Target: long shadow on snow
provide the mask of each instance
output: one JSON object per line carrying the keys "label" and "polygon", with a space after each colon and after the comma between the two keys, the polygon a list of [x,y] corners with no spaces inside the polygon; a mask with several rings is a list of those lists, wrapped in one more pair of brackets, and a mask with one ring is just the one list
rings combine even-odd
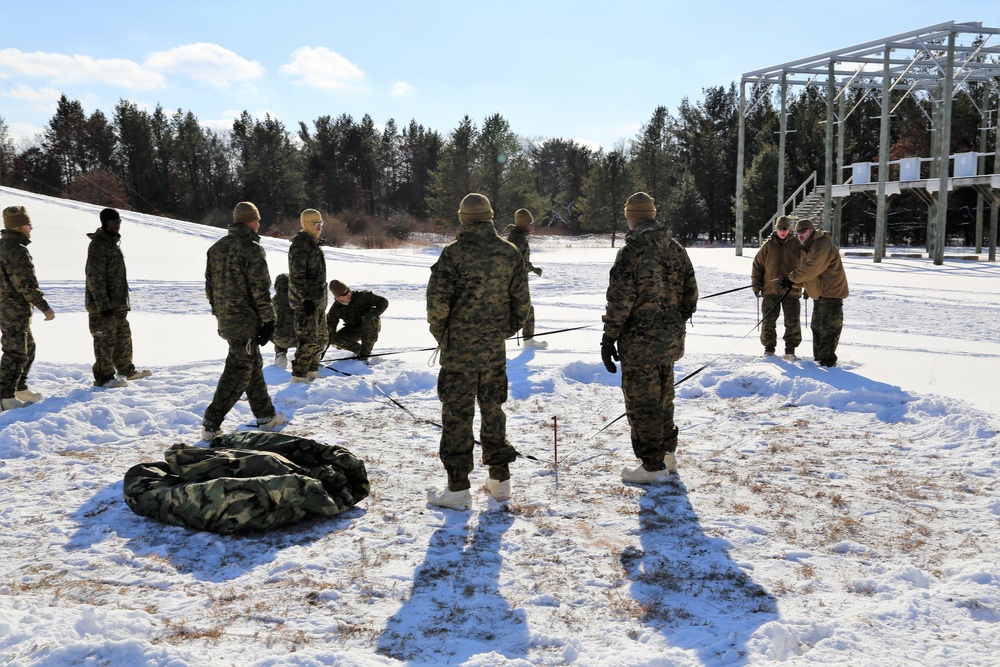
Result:
{"label": "long shadow on snow", "polygon": [[775,599],[754,581],[730,559],[724,539],[706,537],[688,499],[686,488],[680,481],[660,487],[649,487],[639,499],[640,547],[629,546],[621,553],[621,564],[632,582],[631,593],[637,604],[636,611],[643,623],[661,632],[671,645],[697,651],[701,663],[707,665],[743,665],[747,663],[747,642],[759,627],[778,618]]}
{"label": "long shadow on snow", "polygon": [[424,562],[416,571],[410,597],[387,622],[385,632],[379,637],[377,652],[399,660],[433,664],[458,664],[475,655],[493,652],[509,659],[525,656],[530,646],[525,611],[511,608],[499,591],[499,573],[504,559],[499,552],[503,536],[513,523],[513,517],[504,510],[480,513],[474,530],[470,536],[467,522],[469,512],[444,511],[444,523],[431,537]]}
{"label": "long shadow on snow", "polygon": [[190,575],[202,581],[221,583],[240,577],[256,568],[274,562],[281,550],[290,547],[317,543],[328,537],[335,541],[338,532],[348,529],[353,521],[365,515],[365,510],[357,506],[329,519],[307,520],[283,528],[232,535],[225,535],[195,530],[163,523],[134,514],[125,502],[123,495],[123,480],[99,489],[91,498],[70,515],[77,525],[66,546],[66,551],[87,551],[104,540],[117,537],[125,540],[125,547],[134,553],[136,559],[122,560],[120,564],[134,567],[136,576],[146,576],[151,562],[148,558],[155,557],[155,567],[172,567],[176,572]]}

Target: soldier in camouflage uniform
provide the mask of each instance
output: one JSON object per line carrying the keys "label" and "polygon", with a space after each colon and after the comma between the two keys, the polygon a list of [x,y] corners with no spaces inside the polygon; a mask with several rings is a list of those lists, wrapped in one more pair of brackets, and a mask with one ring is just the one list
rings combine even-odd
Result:
{"label": "soldier in camouflage uniform", "polygon": [[55,317],[38,285],[31,256],[28,249],[32,224],[24,206],[9,206],[2,211],[4,228],[0,234],[0,324],[2,355],[0,362],[0,409],[5,410],[17,408],[41,400],[42,395],[27,388],[27,378],[35,356],[35,344],[30,328],[32,308],[37,307],[49,321]]}
{"label": "soldier in camouflage uniform", "polygon": [[133,352],[131,330],[127,318],[130,309],[129,290],[124,259],[120,246],[120,234],[121,220],[119,213],[115,209],[105,208],[100,213],[101,228],[86,235],[91,239],[88,249],[86,268],[85,307],[88,313],[89,326],[94,342],[95,363],[93,369],[95,386],[110,388],[125,386],[128,381],[150,376],[151,372],[146,369],[139,370],[134,365],[132,359]]}
{"label": "soldier in camouflage uniform", "polygon": [[[353,291],[345,284],[338,280],[332,280],[329,287],[335,299],[327,315],[327,330],[330,344],[337,348],[351,351],[366,363],[381,330],[381,316],[388,307],[388,300],[384,297],[367,290]],[[338,329],[340,322],[345,324]]]}
{"label": "soldier in camouflage uniform", "polygon": [[229,350],[224,369],[214,396],[204,415],[202,438],[209,441],[221,434],[221,425],[225,417],[242,395],[246,394],[258,428],[268,431],[284,422],[285,416],[274,409],[264,378],[260,346],[270,341],[274,331],[274,313],[270,298],[270,279],[264,250],[259,243],[260,216],[256,206],[249,202],[239,202],[234,209],[234,222],[228,227],[228,234],[211,246],[207,253],[206,294],[217,322],[219,335],[229,343]]}
{"label": "soldier in camouflage uniform", "polygon": [[814,223],[809,219],[803,218],[796,223],[796,235],[802,247],[800,265],[780,281],[783,289],[797,285],[804,285],[806,294],[816,302],[811,325],[813,336],[813,351],[815,361],[823,366],[834,367],[838,359],[836,352],[843,326],[843,300],[849,296],[848,283],[839,250],[834,244],[829,234],[815,229]]}
{"label": "soldier in camouflage uniform", "polygon": [[520,251],[496,234],[490,201],[481,194],[471,193],[462,200],[458,213],[461,224],[455,241],[445,246],[432,268],[427,290],[427,317],[431,332],[439,346],[441,365],[437,389],[442,405],[442,433],[439,454],[448,476],[447,489],[433,488],[428,491],[428,502],[453,509],[466,509],[471,503],[469,476],[474,467],[473,419],[477,400],[481,415],[480,439],[483,450],[483,464],[489,467],[488,492],[497,500],[508,500],[510,491],[509,464],[516,458],[516,451],[506,439],[506,417],[502,407],[508,396],[505,339],[523,327],[530,303],[527,280]]}
{"label": "soldier in camouflage uniform", "polygon": [[780,312],[784,311],[784,332],[785,358],[791,360],[794,356],[795,348],[801,343],[800,306],[801,289],[796,287],[786,290],[779,285],[779,280],[798,267],[801,247],[791,231],[791,219],[787,216],[779,216],[775,222],[775,230],[770,238],[762,244],[753,261],[751,276],[753,293],[759,297],[763,294],[761,310],[764,314],[761,323],[760,341],[765,348],[765,355],[774,355],[777,341],[776,322]]}
{"label": "soldier in camouflage uniform", "polygon": [[652,197],[642,191],[629,197],[625,206],[625,215],[630,229],[611,269],[601,349],[602,358],[609,372],[616,372],[613,360],[620,360],[622,367],[622,385],[634,454],[642,461],[641,465],[623,470],[621,476],[626,482],[654,484],[667,482],[667,472],[676,472],[677,429],[673,417],[674,381],[673,364],[684,355],[685,323],[697,309],[698,290],[693,268],[685,249],[655,220],[656,210]]}
{"label": "soldier in camouflage uniform", "polygon": [[[515,224],[507,226],[504,231],[507,240],[518,248],[522,256],[525,270],[530,271],[541,277],[542,269],[533,265],[530,260],[530,249],[527,236],[532,232],[533,216],[527,209],[522,208],[515,211]],[[530,347],[547,347],[547,342],[534,340],[535,319],[533,304],[529,309],[529,313],[522,330],[522,334],[525,346]]]}
{"label": "soldier in camouflage uniform", "polygon": [[287,369],[287,352],[292,348],[296,347],[297,341],[295,336],[293,312],[289,304],[288,289],[289,279],[287,273],[281,273],[274,280],[275,293],[272,299],[272,305],[274,309],[276,326],[273,338],[275,357],[274,365],[283,369]]}
{"label": "soldier in camouflage uniform", "polygon": [[293,239],[288,254],[289,274],[288,299],[292,312],[297,345],[296,353],[292,363],[292,382],[306,383],[317,377],[320,359],[327,344],[327,329],[324,321],[327,302],[326,262],[320,237],[323,227],[322,215],[315,209],[305,209],[300,215],[301,230]]}

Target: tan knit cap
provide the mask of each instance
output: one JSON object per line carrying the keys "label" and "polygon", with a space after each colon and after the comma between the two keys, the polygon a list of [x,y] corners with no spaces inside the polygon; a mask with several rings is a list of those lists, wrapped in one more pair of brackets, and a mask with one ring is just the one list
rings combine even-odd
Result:
{"label": "tan knit cap", "polygon": [[24,206],[10,206],[3,209],[3,221],[5,229],[17,229],[25,225],[32,224]]}
{"label": "tan knit cap", "polygon": [[775,229],[784,229],[786,230],[791,229],[791,220],[789,216],[782,215],[777,218],[774,225]]}
{"label": "tan knit cap", "polygon": [[796,232],[802,231],[811,230],[815,229],[814,223],[811,219],[805,218],[801,218],[797,223],[795,228]]}
{"label": "tan knit cap", "polygon": [[331,291],[335,297],[343,297],[349,290],[348,286],[342,282],[338,280],[332,280],[329,285]]}
{"label": "tan knit cap", "polygon": [[314,223],[324,223],[321,213],[318,210],[310,208],[302,211],[300,215],[300,221],[301,229],[313,236],[319,236],[322,230],[315,227]]}
{"label": "tan knit cap", "polygon": [[533,223],[533,217],[531,213],[526,208],[520,208],[515,213],[515,224],[520,225],[529,225]]}
{"label": "tan knit cap", "polygon": [[234,209],[233,214],[233,219],[236,224],[253,222],[261,219],[258,209],[252,202],[244,201],[237,204]]}
{"label": "tan knit cap", "polygon": [[626,218],[637,219],[654,219],[656,215],[656,209],[653,198],[645,192],[637,192],[630,196],[626,202],[624,212]]}
{"label": "tan knit cap", "polygon": [[478,193],[470,193],[463,198],[458,213],[461,222],[472,221],[492,221],[494,212],[487,197]]}

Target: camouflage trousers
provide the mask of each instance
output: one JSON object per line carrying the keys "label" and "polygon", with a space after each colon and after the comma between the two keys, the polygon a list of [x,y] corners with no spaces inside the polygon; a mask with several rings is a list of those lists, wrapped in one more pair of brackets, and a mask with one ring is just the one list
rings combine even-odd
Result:
{"label": "camouflage trousers", "polygon": [[783,339],[786,351],[795,349],[802,341],[802,336],[800,320],[800,300],[787,294],[783,299],[781,295],[763,295],[761,309],[763,316],[761,323],[760,343],[766,348],[776,348],[777,339],[776,330],[776,324],[780,311],[784,313],[783,323],[784,327]]}
{"label": "camouflage trousers", "polygon": [[225,366],[212,401],[204,413],[203,425],[207,428],[219,428],[228,413],[245,392],[253,414],[257,419],[266,419],[274,416],[275,412],[263,374],[263,364],[259,346],[252,340],[230,340],[228,353]]}
{"label": "camouflage trousers", "polygon": [[533,338],[535,329],[535,315],[533,305],[530,305],[528,311],[528,315],[522,327],[522,336],[525,340],[529,340]]}
{"label": "camouflage trousers", "polygon": [[835,366],[838,359],[836,353],[843,326],[843,299],[829,298],[816,299],[811,326],[813,337],[813,355],[815,360],[823,366]]}
{"label": "camouflage trousers", "polygon": [[308,315],[301,310],[295,311],[294,320],[295,331],[297,342],[296,352],[291,364],[293,376],[306,377],[308,373],[317,371],[323,353],[327,345],[327,330],[324,311],[320,310]]}
{"label": "camouflage trousers", "polygon": [[106,317],[96,314],[89,314],[89,326],[93,339],[95,362],[93,366],[94,382],[95,386],[100,386],[115,378],[116,373],[127,377],[136,371],[132,361],[133,351],[131,332],[126,311]]}
{"label": "camouflage trousers", "polygon": [[371,322],[353,326],[346,325],[335,332],[329,332],[329,343],[336,348],[347,350],[363,358],[370,355],[374,345],[378,339],[381,328],[381,321],[379,317]]}
{"label": "camouflage trousers", "polygon": [[36,346],[30,328],[30,318],[24,321],[3,326],[0,338],[0,348],[2,348],[2,359],[0,359],[0,398],[13,398],[16,391],[27,389],[27,378],[35,357]]}
{"label": "camouflage trousers", "polygon": [[630,425],[632,446],[635,456],[642,460],[644,467],[650,470],[661,470],[665,468],[664,455],[675,451],[677,444],[677,429],[674,424],[674,375],[672,362],[659,365],[630,365],[622,362],[622,388],[626,405],[626,414]]}
{"label": "camouflage trousers", "polygon": [[471,488],[469,477],[474,468],[474,444],[473,423],[476,403],[478,402],[481,416],[480,441],[483,449],[482,462],[489,467],[489,476],[502,482],[510,478],[509,465],[516,457],[516,451],[506,438],[506,416],[501,406],[508,397],[508,382],[505,362],[495,368],[481,372],[464,373],[442,369],[438,376],[437,392],[442,404],[442,433],[439,450],[439,456],[448,475],[448,488],[454,492]]}

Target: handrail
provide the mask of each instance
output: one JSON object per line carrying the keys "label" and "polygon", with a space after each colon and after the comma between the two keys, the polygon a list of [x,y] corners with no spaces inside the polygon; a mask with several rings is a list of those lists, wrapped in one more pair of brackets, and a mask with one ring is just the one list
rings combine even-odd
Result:
{"label": "handrail", "polygon": [[791,204],[791,210],[795,210],[795,201],[798,195],[806,190],[811,182],[812,188],[802,196],[803,201],[816,186],[817,172],[813,171],[809,177],[786,199],[781,206],[780,211],[773,214],[766,224],[758,231],[758,247],[762,244],[764,232],[772,227],[777,217],[785,215]]}

